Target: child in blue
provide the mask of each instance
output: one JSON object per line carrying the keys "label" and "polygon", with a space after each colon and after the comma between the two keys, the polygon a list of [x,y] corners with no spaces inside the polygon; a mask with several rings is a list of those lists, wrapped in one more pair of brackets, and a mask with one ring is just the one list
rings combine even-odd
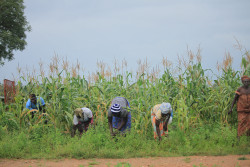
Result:
{"label": "child in blue", "polygon": [[[26,104],[26,108],[30,110],[31,110],[35,109],[43,112],[44,114],[45,112],[45,103],[42,97],[38,98],[38,96],[37,98],[35,94],[31,94],[30,96],[30,100],[29,98]],[[34,110],[32,113],[31,111],[32,117],[33,119],[35,112]]]}

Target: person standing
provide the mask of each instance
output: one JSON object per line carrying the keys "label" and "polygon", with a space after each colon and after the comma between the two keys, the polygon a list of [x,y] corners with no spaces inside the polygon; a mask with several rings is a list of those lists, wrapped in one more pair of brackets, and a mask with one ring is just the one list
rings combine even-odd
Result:
{"label": "person standing", "polygon": [[162,136],[167,136],[168,134],[168,124],[172,123],[173,111],[170,103],[167,103],[163,102],[162,104],[158,104],[154,106],[151,110],[151,120],[154,132],[154,137],[156,140],[157,136],[160,142],[162,140]]}
{"label": "person standing", "polygon": [[247,76],[243,76],[241,79],[243,86],[239,87],[236,91],[235,93],[236,93],[234,98],[229,112],[228,113],[228,114],[232,113],[232,110],[235,103],[237,102],[238,123],[238,127],[237,134],[238,138],[244,134],[245,134],[248,136],[250,136],[250,85],[249,87],[250,82],[250,78]]}

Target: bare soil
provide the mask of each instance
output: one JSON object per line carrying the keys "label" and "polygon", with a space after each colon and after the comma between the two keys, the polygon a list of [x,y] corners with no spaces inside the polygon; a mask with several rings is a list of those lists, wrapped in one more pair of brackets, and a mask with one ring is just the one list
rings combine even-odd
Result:
{"label": "bare soil", "polygon": [[161,157],[141,158],[119,159],[62,159],[48,160],[44,159],[36,160],[32,159],[28,160],[22,159],[0,159],[0,167],[91,167],[89,166],[96,167],[113,167],[119,165],[120,167],[126,165],[124,164],[129,164],[133,167],[250,167],[250,155],[228,155],[226,156],[197,156],[175,157]]}

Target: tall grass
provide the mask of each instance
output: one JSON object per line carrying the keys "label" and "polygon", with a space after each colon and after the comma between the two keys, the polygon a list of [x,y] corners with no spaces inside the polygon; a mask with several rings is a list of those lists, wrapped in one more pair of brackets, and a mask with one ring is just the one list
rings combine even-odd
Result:
{"label": "tall grass", "polygon": [[[219,65],[220,75],[210,76],[206,73],[213,71],[202,67],[200,51],[195,54],[189,50],[188,55],[188,60],[181,60],[177,69],[173,69],[170,62],[164,57],[163,62],[164,71],[160,72],[159,66],[150,71],[147,61],[138,61],[138,70],[136,74],[127,71],[127,62],[123,60],[122,65],[116,64],[113,72],[104,62],[98,62],[98,71],[90,76],[80,75],[80,67],[79,62],[70,69],[67,60],[63,60],[60,68],[59,58],[55,55],[50,66],[50,74],[46,76],[42,64],[40,64],[40,76],[23,74],[18,81],[15,103],[6,105],[0,102],[0,149],[0,157],[52,157],[111,157],[156,156],[169,155],[220,154],[249,153],[249,143],[245,137],[238,143],[236,139],[236,128],[237,124],[236,111],[232,118],[227,115],[236,89],[241,85],[240,78],[242,74],[249,74],[248,66],[249,62],[245,62],[249,57],[248,51],[242,58],[243,62],[242,71],[236,71],[231,67],[232,61],[230,54],[226,54],[224,61]],[[107,115],[111,100],[117,96],[122,96],[127,98],[131,106],[130,110],[132,115],[132,131],[125,138],[111,139],[108,132]],[[165,101],[172,104],[174,111],[173,122],[170,126],[170,137],[159,144],[154,141],[150,117],[150,111],[153,106]],[[90,130],[80,139],[70,137],[74,107],[89,107],[94,114],[95,129]],[[32,119],[29,111],[25,109],[25,104],[31,92],[43,97],[46,103],[46,114],[39,113]],[[44,119],[48,120],[48,124],[44,124]],[[216,78],[212,82],[211,78]]]}

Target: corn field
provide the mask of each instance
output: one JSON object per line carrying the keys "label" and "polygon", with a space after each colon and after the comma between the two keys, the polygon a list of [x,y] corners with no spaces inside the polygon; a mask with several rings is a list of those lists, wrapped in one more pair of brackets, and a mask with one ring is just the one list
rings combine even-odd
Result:
{"label": "corn field", "polygon": [[[79,73],[80,70],[79,63],[70,69],[67,61],[63,61],[60,70],[58,57],[54,57],[53,61],[50,65],[50,74],[46,76],[42,64],[40,64],[40,75],[24,74],[18,78],[16,89],[15,103],[8,104],[0,103],[0,123],[3,128],[8,131],[27,129],[30,131],[35,128],[45,126],[43,122],[46,118],[49,123],[45,125],[57,129],[63,133],[70,133],[73,117],[73,110],[78,107],[87,107],[92,110],[94,117],[94,122],[96,126],[102,126],[108,129],[107,120],[107,114],[112,99],[117,96],[122,96],[128,99],[131,107],[130,110],[132,117],[132,129],[138,133],[146,135],[152,133],[151,125],[150,112],[151,108],[155,105],[164,102],[170,102],[174,111],[174,118],[171,126],[185,131],[203,125],[216,123],[226,125],[237,122],[236,118],[229,118],[228,113],[234,96],[234,92],[241,84],[240,77],[244,74],[249,75],[249,54],[242,55],[242,71],[235,71],[231,66],[230,55],[225,58],[222,64],[218,66],[219,74],[214,74],[212,70],[203,69],[199,50],[196,55],[189,51],[189,59],[186,61],[180,61],[179,66],[173,69],[170,63],[167,59],[163,59],[163,66],[164,70],[160,72],[160,67],[153,68],[150,72],[147,61],[138,61],[138,69],[136,74],[128,71],[126,61],[122,61],[122,65],[116,64],[113,71],[102,62],[98,62],[98,70],[87,77]],[[38,113],[31,120],[31,115],[29,110],[25,109],[25,105],[31,92],[43,98],[46,104],[46,114]]]}

